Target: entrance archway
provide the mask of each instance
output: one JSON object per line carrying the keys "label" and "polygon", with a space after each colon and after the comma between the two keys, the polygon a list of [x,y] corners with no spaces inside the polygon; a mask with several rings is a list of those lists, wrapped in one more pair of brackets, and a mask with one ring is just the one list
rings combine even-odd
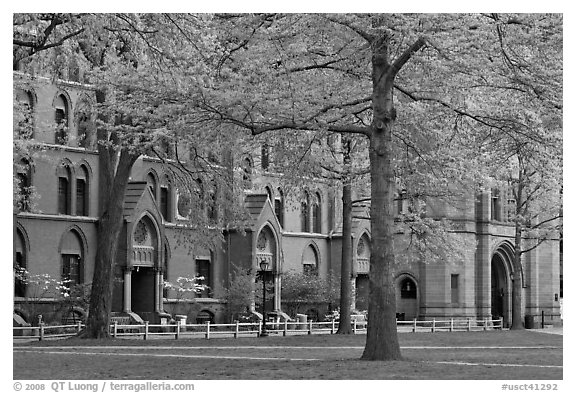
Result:
{"label": "entrance archway", "polygon": [[418,288],[415,280],[411,275],[403,274],[398,277],[396,287],[396,306],[397,318],[400,320],[406,320],[413,319],[418,317],[419,304],[418,299]]}
{"label": "entrance archway", "polygon": [[493,319],[503,318],[504,326],[509,326],[511,321],[511,286],[510,277],[511,271],[503,253],[500,249],[493,256],[491,260],[491,311]]}

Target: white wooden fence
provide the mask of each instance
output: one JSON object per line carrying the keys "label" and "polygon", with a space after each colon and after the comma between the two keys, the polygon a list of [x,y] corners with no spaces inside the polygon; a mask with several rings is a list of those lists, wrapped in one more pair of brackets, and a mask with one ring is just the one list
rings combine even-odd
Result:
{"label": "white wooden fence", "polygon": [[[252,323],[210,324],[184,324],[180,323],[167,325],[149,324],[146,320],[145,324],[120,324],[116,322],[110,325],[111,335],[116,338],[127,337],[141,337],[146,340],[152,337],[160,337],[164,336],[176,339],[183,338],[201,337],[208,339],[215,337],[222,337],[259,336],[262,332],[263,326],[262,322]],[[502,329],[504,320],[486,318],[481,320],[470,318],[466,319],[438,319],[427,320],[397,321],[398,332],[409,332],[472,331],[498,329]],[[338,322],[334,321],[324,322],[266,322],[266,330],[269,334],[286,336],[291,335],[334,334],[338,328]],[[48,326],[43,324],[37,327],[13,327],[13,339],[37,339],[41,341],[50,338],[57,338],[74,336],[85,326],[79,323],[75,325]],[[354,320],[351,327],[354,334],[366,332],[367,322]]]}

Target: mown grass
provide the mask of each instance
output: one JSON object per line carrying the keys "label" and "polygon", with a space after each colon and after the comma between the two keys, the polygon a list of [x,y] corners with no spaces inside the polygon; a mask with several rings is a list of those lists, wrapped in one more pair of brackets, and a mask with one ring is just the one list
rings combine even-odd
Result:
{"label": "mown grass", "polygon": [[[14,379],[151,379],[155,380],[284,379],[361,379],[365,380],[418,379],[464,380],[469,379],[514,379],[529,380],[562,379],[562,368],[546,368],[533,366],[562,366],[562,337],[533,332],[489,331],[483,332],[440,333],[407,333],[399,335],[404,360],[388,362],[359,360],[366,340],[364,335],[349,336],[325,335],[232,339],[228,338],[176,340],[153,339],[148,341],[131,339],[97,340],[72,339],[15,345],[14,358]],[[447,364],[438,362],[465,362],[485,365],[469,365]],[[512,367],[504,364],[525,365]],[[63,351],[78,352],[62,354]]]}

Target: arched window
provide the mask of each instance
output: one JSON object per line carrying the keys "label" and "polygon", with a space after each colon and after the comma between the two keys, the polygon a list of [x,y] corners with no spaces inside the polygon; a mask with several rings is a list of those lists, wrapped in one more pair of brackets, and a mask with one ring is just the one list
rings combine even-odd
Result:
{"label": "arched window", "polygon": [[19,137],[26,139],[33,137],[34,111],[34,97],[31,92],[19,88],[16,92],[16,99],[20,116],[17,123],[18,129],[18,133]]}
{"label": "arched window", "polygon": [[89,174],[87,169],[85,165],[81,165],[77,171],[76,180],[76,215],[81,216],[89,216]]}
{"label": "arched window", "polygon": [[157,180],[155,175],[151,172],[149,172],[146,177],[147,186],[148,186],[155,200],[157,197]]}
{"label": "arched window", "polygon": [[369,273],[369,269],[371,252],[371,248],[370,241],[366,233],[360,237],[358,242],[356,251],[357,255],[357,273],[361,274],[365,274]]}
{"label": "arched window", "polygon": [[61,244],[61,276],[65,286],[70,289],[76,285],[84,283],[83,252],[82,242],[78,233],[74,230],[70,230],[65,234]]}
{"label": "arched window", "polygon": [[67,142],[68,118],[69,114],[68,103],[66,97],[61,93],[56,99],[54,103],[55,115],[56,130],[55,135],[55,144],[65,145]]}
{"label": "arched window", "polygon": [[500,221],[501,219],[501,204],[500,191],[496,188],[492,189],[491,202],[491,219],[496,221]]}
{"label": "arched window", "polygon": [[400,288],[400,294],[402,299],[415,299],[417,296],[417,290],[416,285],[412,279],[408,277],[406,277],[401,281]]}
{"label": "arched window", "polygon": [[59,165],[57,172],[58,180],[58,205],[57,210],[58,214],[71,214],[71,196],[72,176],[70,168],[67,163],[63,163]]}
{"label": "arched window", "polygon": [[306,247],[304,252],[302,261],[304,274],[309,275],[318,275],[318,254],[315,248],[311,245]]}
{"label": "arched window", "polygon": [[269,157],[269,150],[270,150],[269,146],[266,142],[262,144],[261,151],[261,167],[264,171],[268,170],[270,162]]}
{"label": "arched window", "polygon": [[32,193],[31,186],[31,169],[30,162],[26,159],[22,158],[18,163],[16,177],[18,190],[17,201],[17,206],[19,211],[31,211],[31,203],[30,198]]}
{"label": "arched window", "polygon": [[275,214],[278,220],[281,227],[285,226],[284,225],[284,198],[282,190],[279,187],[278,189],[274,200],[274,204]]}
{"label": "arched window", "polygon": [[310,199],[309,193],[305,191],[301,202],[300,209],[301,227],[301,231],[304,232],[309,232],[310,230],[310,219],[309,215]]}
{"label": "arched window", "polygon": [[171,201],[172,189],[170,179],[166,176],[164,176],[162,183],[160,187],[160,210],[162,215],[167,222],[172,222],[171,205]]}
{"label": "arched window", "polygon": [[27,266],[27,250],[25,240],[23,235],[19,228],[16,232],[16,235],[14,268],[15,272],[14,296],[21,297],[26,297],[26,288],[25,277],[24,277]]}
{"label": "arched window", "polygon": [[89,113],[81,112],[78,117],[78,124],[77,128],[78,136],[77,135],[78,141],[78,146],[85,148],[90,148],[90,137],[91,117]]}
{"label": "arched window", "polygon": [[317,193],[319,192],[315,193],[312,208],[312,212],[313,232],[316,233],[321,233],[322,229],[321,204],[321,197],[319,193]]}
{"label": "arched window", "polygon": [[242,177],[244,189],[251,189],[252,187],[252,164],[251,160],[247,157],[242,161]]}

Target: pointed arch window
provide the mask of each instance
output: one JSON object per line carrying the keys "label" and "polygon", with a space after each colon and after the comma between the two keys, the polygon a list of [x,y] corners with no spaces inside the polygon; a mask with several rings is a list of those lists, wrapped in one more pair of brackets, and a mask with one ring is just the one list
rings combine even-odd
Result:
{"label": "pointed arch window", "polygon": [[28,139],[33,136],[34,114],[34,97],[31,92],[19,88],[16,92],[16,99],[21,115],[17,124],[18,126],[18,136],[24,139]]}
{"label": "pointed arch window", "polygon": [[77,285],[84,283],[83,250],[81,238],[75,230],[69,230],[64,236],[61,246],[61,276],[65,286],[70,289]]}
{"label": "pointed arch window", "polygon": [[85,165],[81,165],[78,170],[76,178],[76,215],[81,216],[89,216],[89,174]]}
{"label": "pointed arch window", "polygon": [[27,259],[26,244],[22,232],[17,228],[14,261],[15,276],[14,291],[14,296],[21,297],[26,297],[26,284],[24,275],[27,267]]}
{"label": "pointed arch window", "polygon": [[157,182],[156,177],[152,174],[154,173],[149,172],[147,175],[146,179],[147,185],[149,188],[151,192],[154,199],[157,199]]}
{"label": "pointed arch window", "polygon": [[67,163],[62,163],[59,167],[57,172],[58,180],[58,203],[57,210],[58,214],[64,214],[71,215],[71,198],[72,176],[70,168]]}
{"label": "pointed arch window", "polygon": [[303,265],[303,273],[306,275],[318,275],[318,254],[315,248],[311,245],[306,247],[304,252],[302,261]]}
{"label": "pointed arch window", "polygon": [[321,209],[321,197],[319,193],[318,192],[314,194],[314,198],[312,208],[312,214],[313,232],[316,233],[321,233],[322,222]]}
{"label": "pointed arch window", "polygon": [[171,185],[170,180],[166,175],[160,187],[160,210],[162,215],[167,222],[172,222],[172,189]]}
{"label": "pointed arch window", "polygon": [[401,281],[400,288],[400,292],[401,298],[406,299],[416,299],[417,295],[417,290],[416,285],[412,279],[408,277],[406,277]]}
{"label": "pointed arch window", "polygon": [[56,128],[55,137],[55,143],[61,145],[66,145],[68,137],[68,124],[69,122],[68,117],[69,115],[68,102],[66,98],[62,93],[56,99],[54,103],[55,117]]}
{"label": "pointed arch window", "polygon": [[252,164],[251,160],[247,157],[242,161],[242,177],[244,189],[251,189],[252,187]]}
{"label": "pointed arch window", "polygon": [[300,207],[301,229],[302,232],[310,232],[310,219],[309,212],[310,202],[310,198],[309,193],[305,191],[302,199]]}
{"label": "pointed arch window", "polygon": [[30,200],[32,192],[31,186],[31,166],[29,161],[23,158],[20,161],[18,165],[16,177],[18,184],[18,203],[17,203],[19,211],[23,211],[27,212],[31,210],[31,202]]}
{"label": "pointed arch window", "polygon": [[282,191],[279,187],[278,189],[274,200],[274,206],[275,214],[278,220],[281,227],[284,227],[284,196]]}

